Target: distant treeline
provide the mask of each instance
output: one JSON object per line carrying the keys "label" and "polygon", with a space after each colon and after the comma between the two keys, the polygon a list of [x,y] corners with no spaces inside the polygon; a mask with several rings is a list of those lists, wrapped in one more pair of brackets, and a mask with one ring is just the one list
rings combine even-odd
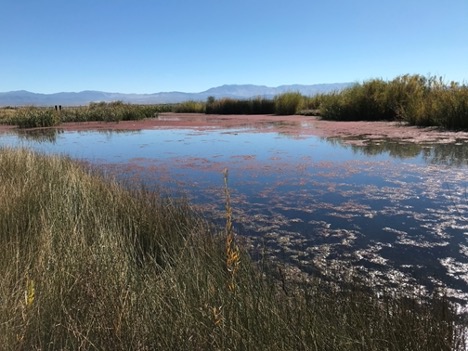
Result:
{"label": "distant treeline", "polygon": [[356,120],[395,120],[421,126],[438,126],[450,129],[468,129],[468,86],[455,82],[445,83],[442,78],[433,76],[427,77],[419,75],[402,75],[390,81],[374,79],[359,83],[340,91],[306,97],[298,92],[288,92],[271,99],[260,97],[249,99],[216,98],[210,97],[205,101],[188,101],[176,104],[144,105],[127,104],[119,101],[108,103],[91,103],[88,107],[66,108],[58,111],[53,108],[26,107],[15,109],[0,109],[0,123],[14,124],[24,128],[52,126],[63,122],[136,120],[153,117],[162,112],[220,114],[271,114],[284,115],[299,114],[320,116],[324,119],[345,121]]}

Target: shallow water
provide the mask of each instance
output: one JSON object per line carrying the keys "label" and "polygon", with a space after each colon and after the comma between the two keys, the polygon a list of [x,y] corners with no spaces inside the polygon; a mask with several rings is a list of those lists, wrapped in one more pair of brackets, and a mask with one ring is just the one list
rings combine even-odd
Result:
{"label": "shallow water", "polygon": [[158,129],[154,130],[101,132],[94,131],[34,133],[30,132],[1,134],[0,145],[29,147],[47,153],[64,154],[92,163],[128,182],[144,182],[147,187],[165,187],[175,194],[187,196],[197,206],[222,224],[224,215],[223,169],[229,169],[229,180],[236,231],[247,238],[252,246],[262,250],[273,259],[281,259],[306,272],[329,270],[346,262],[365,274],[374,285],[411,284],[427,290],[445,286],[450,295],[465,301],[468,296],[468,197],[467,192],[468,142],[458,140],[443,144],[415,144],[383,139],[375,140],[350,140],[303,135],[292,136],[272,131],[259,132],[251,129],[214,129],[201,130],[191,129]]}

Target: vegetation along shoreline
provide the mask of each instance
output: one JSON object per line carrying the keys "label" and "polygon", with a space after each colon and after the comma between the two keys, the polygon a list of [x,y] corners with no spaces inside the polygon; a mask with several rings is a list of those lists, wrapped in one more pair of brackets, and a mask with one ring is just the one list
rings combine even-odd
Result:
{"label": "vegetation along shoreline", "polygon": [[[466,322],[442,291],[435,291],[429,296],[407,291],[383,290],[377,292],[365,285],[357,273],[337,270],[330,276],[298,277],[285,274],[286,267],[261,258],[254,262],[234,231],[229,189],[228,171],[224,172],[226,225],[219,229],[194,209],[189,202],[140,187],[128,187],[84,164],[63,156],[48,156],[28,150],[0,147],[0,223],[0,344],[7,350],[39,349],[122,350],[176,349],[195,350],[245,349],[262,350],[466,350]],[[218,99],[161,105],[134,105],[121,102],[93,103],[88,106],[60,108],[12,107],[0,109],[0,129],[57,128],[98,128],[121,129],[170,127],[247,126],[252,123],[262,124],[275,118],[284,133],[308,132],[326,136],[353,136],[373,133],[378,137],[396,136],[414,142],[453,140],[454,136],[467,139],[468,119],[468,86],[455,83],[444,83],[441,78],[406,74],[391,81],[376,79],[360,83],[338,92],[307,97],[295,92],[284,93],[271,100],[260,98],[245,100]],[[420,129],[415,126],[436,127]]]}
{"label": "vegetation along shoreline", "polygon": [[5,107],[0,110],[0,123],[26,128],[57,126],[61,123],[95,121],[114,122],[152,118],[163,112],[254,115],[259,114],[290,115],[298,114],[319,116],[326,120],[349,121],[377,121],[381,120],[396,121],[418,126],[432,126],[455,130],[468,130],[468,86],[457,82],[445,83],[442,78],[433,76],[426,77],[419,75],[402,75],[390,81],[374,79],[353,85],[340,91],[310,96],[304,96],[297,92],[287,92],[270,99],[259,97],[246,100],[239,100],[228,98],[217,99],[210,97],[205,101],[188,101],[176,104],[143,105],[129,104],[119,101],[94,103],[80,107],[65,107],[59,110],[54,108],[43,108],[31,106],[21,107]]}
{"label": "vegetation along shoreline", "polygon": [[283,268],[261,261],[255,264],[233,234],[227,174],[225,172],[226,228],[216,228],[194,211],[188,202],[141,189],[130,190],[66,157],[48,156],[21,149],[1,148],[0,153],[0,196],[6,200],[0,207],[0,231],[2,238],[0,266],[0,342],[7,349],[164,349],[214,350],[219,349],[324,350],[354,350],[358,348],[369,350],[460,350],[464,348],[463,330],[453,307],[441,292],[427,297],[411,294],[380,291],[378,295],[359,281],[359,277],[351,272],[337,272],[335,279],[290,280]]}

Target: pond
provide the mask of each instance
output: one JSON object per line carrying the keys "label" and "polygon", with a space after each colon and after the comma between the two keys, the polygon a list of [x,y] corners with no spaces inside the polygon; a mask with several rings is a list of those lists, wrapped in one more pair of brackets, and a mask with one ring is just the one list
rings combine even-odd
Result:
{"label": "pond", "polygon": [[[442,286],[451,297],[463,302],[468,298],[468,197],[467,193],[468,139],[454,139],[447,142],[414,142],[362,135],[347,136],[324,136],[319,133],[294,133],[278,124],[263,124],[261,129],[249,126],[191,128],[185,127],[121,130],[52,130],[23,132],[11,131],[0,134],[0,146],[27,147],[50,154],[64,154],[93,164],[127,182],[144,183],[147,188],[164,188],[175,196],[185,196],[199,209],[222,225],[224,220],[224,187],[223,170],[228,169],[235,230],[257,251],[274,260],[280,260],[305,273],[322,272],[340,267],[350,267],[363,273],[374,286],[405,285],[429,291]],[[304,122],[297,127],[305,130],[309,127]]]}

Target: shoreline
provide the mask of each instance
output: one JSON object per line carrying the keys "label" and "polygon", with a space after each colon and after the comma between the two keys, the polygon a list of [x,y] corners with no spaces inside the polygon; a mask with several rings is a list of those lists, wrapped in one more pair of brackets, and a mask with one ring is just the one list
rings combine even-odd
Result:
{"label": "shoreline", "polygon": [[[64,131],[75,131],[100,130],[111,131],[165,129],[184,129],[205,130],[240,129],[251,132],[274,132],[297,137],[317,136],[322,137],[338,137],[346,139],[349,144],[361,144],[371,140],[377,141],[381,139],[392,139],[404,142],[417,143],[453,143],[459,141],[468,142],[468,131],[454,131],[442,130],[436,127],[418,127],[392,121],[335,121],[323,120],[318,117],[295,115],[282,116],[274,115],[225,115],[194,113],[160,113],[159,117],[134,121],[106,122],[73,122],[63,123],[54,127],[22,129],[24,131],[47,129],[54,129]],[[5,125],[0,125],[0,132],[8,132],[18,130],[17,126]]]}

